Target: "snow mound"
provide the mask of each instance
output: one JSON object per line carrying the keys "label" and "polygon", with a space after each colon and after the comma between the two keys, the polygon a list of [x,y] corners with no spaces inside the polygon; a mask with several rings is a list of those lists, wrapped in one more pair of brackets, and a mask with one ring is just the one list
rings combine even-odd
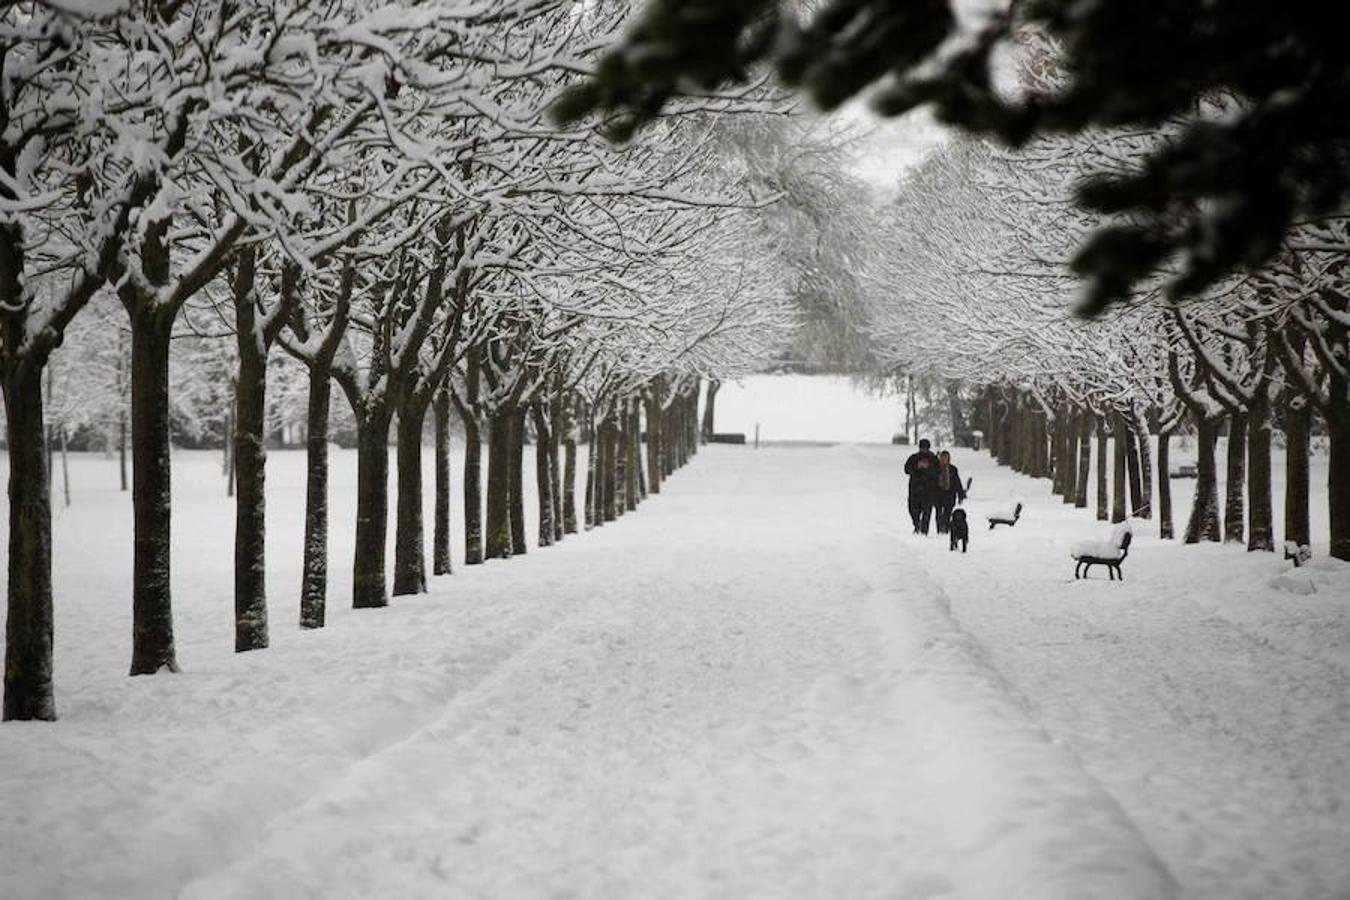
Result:
{"label": "snow mound", "polygon": [[[915,795],[909,799],[945,839],[937,846],[913,848],[937,871],[949,873],[944,892],[957,897],[1017,897],[1049,900],[1099,898],[1115,900],[1167,900],[1178,895],[1176,882],[1117,802],[1071,755],[1031,720],[978,641],[960,626],[941,587],[924,577],[921,591],[934,599],[928,603],[896,604],[896,632],[926,637],[915,664],[908,667],[894,696],[897,713],[910,723],[924,752],[903,762],[914,774]],[[914,896],[935,896],[917,890]]]}
{"label": "snow mound", "polygon": [[1319,557],[1314,559],[1300,567],[1290,567],[1268,580],[1268,585],[1275,590],[1300,596],[1324,594],[1334,597],[1350,597],[1350,563],[1330,557]]}
{"label": "snow mound", "polygon": [[1270,579],[1268,583],[1273,589],[1287,593],[1303,596],[1307,596],[1317,593],[1317,587],[1312,577],[1303,571],[1296,569],[1291,569]]}

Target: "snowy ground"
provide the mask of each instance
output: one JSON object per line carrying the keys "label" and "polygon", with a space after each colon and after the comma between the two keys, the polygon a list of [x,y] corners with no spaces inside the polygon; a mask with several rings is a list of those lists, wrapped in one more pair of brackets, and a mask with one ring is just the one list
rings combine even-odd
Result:
{"label": "snowy ground", "polygon": [[[1018,478],[966,450],[957,459],[974,479],[972,552],[956,556],[902,524],[898,447],[841,446],[824,448],[709,448],[634,516],[520,559],[464,569],[384,611],[347,609],[348,529],[335,525],[331,627],[302,635],[295,627],[301,455],[274,453],[269,474],[273,648],[240,656],[231,653],[230,511],[212,454],[177,456],[175,592],[183,675],[129,679],[128,510],[105,460],[78,459],[76,505],[58,519],[58,722],[0,727],[0,897],[353,897],[1344,898],[1350,895],[1350,577],[1342,566],[1313,572],[1318,592],[1304,596],[1270,587],[1281,561],[1227,547],[1183,548],[1155,540],[1143,522],[1122,583],[1073,581],[1067,543],[1105,530],[1091,515],[1051,500],[1047,483]],[[982,531],[981,513],[1016,496],[1028,502],[1018,528]],[[335,459],[335,524],[350,521],[351,458]],[[1325,500],[1313,512],[1325,544]]]}
{"label": "snowy ground", "polygon": [[[1117,800],[1191,898],[1350,898],[1350,628],[1350,566],[1326,560],[1325,492],[1314,505],[1314,536],[1321,558],[1313,569],[1282,576],[1291,567],[1269,554],[1249,554],[1233,546],[1186,547],[1157,539],[1155,523],[1137,521],[1124,584],[1108,582],[1098,568],[1090,581],[1074,582],[1066,546],[1078,536],[1105,537],[1110,527],[1049,498],[1049,484],[1011,475],[981,455],[966,454],[964,470],[975,479],[970,515],[984,528],[982,513],[1014,496],[1028,497],[1028,511],[1016,529],[974,530],[970,554],[957,561],[935,539],[921,548],[921,562],[951,599],[953,618],[982,646],[1028,712]],[[1304,596],[1271,587],[1279,577],[1314,586],[1319,592]],[[1176,511],[1184,523],[1192,483],[1173,481],[1181,492]]]}

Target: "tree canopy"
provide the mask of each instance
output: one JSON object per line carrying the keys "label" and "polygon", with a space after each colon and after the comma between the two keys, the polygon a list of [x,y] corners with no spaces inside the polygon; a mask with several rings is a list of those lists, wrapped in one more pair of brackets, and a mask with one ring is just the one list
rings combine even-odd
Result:
{"label": "tree canopy", "polygon": [[[1087,313],[1128,298],[1139,283],[1164,272],[1171,298],[1194,296],[1235,270],[1258,267],[1273,257],[1291,226],[1339,211],[1350,185],[1349,119],[1344,115],[1350,95],[1350,23],[1311,0],[1266,4],[1205,0],[1161,0],[1143,5],[1082,0],[1027,0],[971,16],[948,0],[833,0],[809,5],[783,0],[652,0],[622,43],[604,55],[591,78],[568,89],[555,104],[555,114],[565,122],[598,112],[611,138],[626,140],[680,96],[755,84],[764,65],[827,111],[863,93],[881,115],[894,116],[927,105],[941,121],[1018,146],[1040,134],[1123,127],[1166,128],[1171,137],[1137,162],[1103,169],[1079,183],[1077,201],[1110,220],[1079,247],[1072,269],[1088,280]],[[1033,31],[1050,36],[1065,76],[1053,86],[1009,91],[995,77],[1000,57]]]}

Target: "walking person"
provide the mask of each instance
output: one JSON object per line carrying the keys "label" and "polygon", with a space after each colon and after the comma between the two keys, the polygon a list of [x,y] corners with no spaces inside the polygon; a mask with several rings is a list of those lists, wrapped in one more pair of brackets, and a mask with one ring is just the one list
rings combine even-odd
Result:
{"label": "walking person", "polygon": [[915,534],[928,534],[936,490],[939,461],[938,457],[931,451],[931,442],[927,439],[920,439],[919,450],[908,458],[904,466],[904,471],[909,477],[908,503]]}
{"label": "walking person", "polygon": [[964,503],[966,496],[966,492],[957,467],[951,464],[951,454],[943,449],[938,456],[939,463],[937,469],[935,491],[936,526],[938,534],[949,533],[952,510],[958,502]]}

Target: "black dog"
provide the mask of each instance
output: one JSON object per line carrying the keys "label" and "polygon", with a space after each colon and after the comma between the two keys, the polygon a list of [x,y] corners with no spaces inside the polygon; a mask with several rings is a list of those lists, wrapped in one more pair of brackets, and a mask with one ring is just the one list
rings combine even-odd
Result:
{"label": "black dog", "polygon": [[959,542],[963,553],[967,552],[969,537],[969,531],[966,513],[964,509],[958,508],[952,511],[949,525],[950,545],[949,550],[955,551]]}

